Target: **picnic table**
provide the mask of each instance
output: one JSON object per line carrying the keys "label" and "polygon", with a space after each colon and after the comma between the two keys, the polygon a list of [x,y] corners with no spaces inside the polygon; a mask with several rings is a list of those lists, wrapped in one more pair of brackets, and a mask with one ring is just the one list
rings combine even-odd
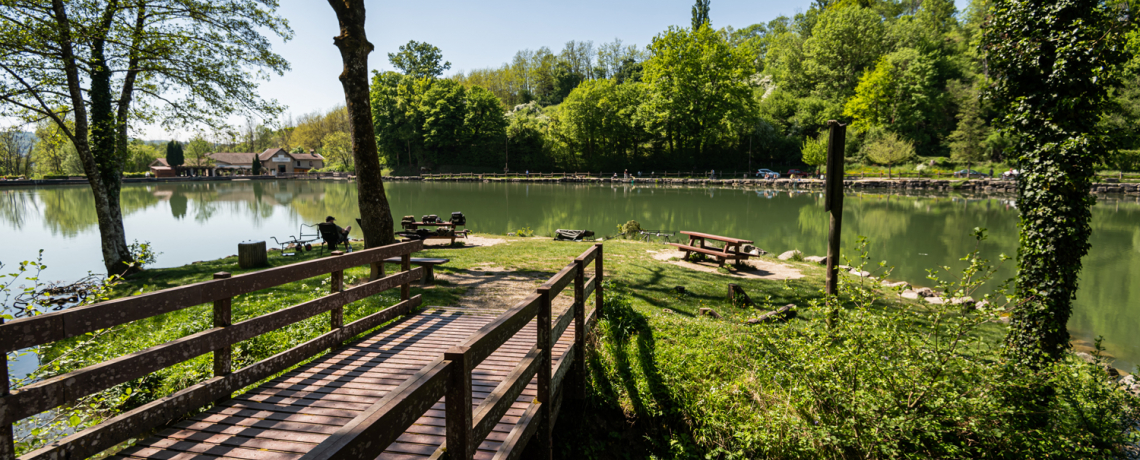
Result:
{"label": "picnic table", "polygon": [[[685,259],[688,259],[691,253],[698,253],[714,257],[718,260],[718,265],[723,266],[726,260],[730,259],[738,262],[746,259],[752,255],[742,251],[741,246],[745,244],[752,244],[752,240],[739,239],[697,232],[681,231],[680,233],[689,237],[689,244],[668,243],[685,252]],[[706,247],[706,240],[712,240],[724,243],[724,248]]]}

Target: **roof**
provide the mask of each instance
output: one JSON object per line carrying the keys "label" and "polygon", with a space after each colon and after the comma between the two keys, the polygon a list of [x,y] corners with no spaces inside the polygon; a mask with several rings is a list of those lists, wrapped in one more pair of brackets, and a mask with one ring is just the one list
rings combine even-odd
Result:
{"label": "roof", "polygon": [[323,161],[324,159],[321,155],[317,154],[296,153],[298,154],[291,153],[282,148],[275,148],[271,149],[268,149],[257,156],[263,161],[268,161],[273,157],[279,154],[285,155],[295,160],[314,160]]}
{"label": "roof", "polygon": [[171,170],[174,169],[168,166],[151,166],[150,169],[157,170]]}
{"label": "roof", "polygon": [[150,165],[152,167],[160,166],[163,167],[169,167],[169,165],[166,159],[164,158],[157,158],[157,159],[153,161]]}
{"label": "roof", "polygon": [[252,165],[253,159],[256,153],[250,152],[244,152],[240,153],[213,153],[206,155],[218,162],[230,164],[238,164],[243,165],[247,164]]}

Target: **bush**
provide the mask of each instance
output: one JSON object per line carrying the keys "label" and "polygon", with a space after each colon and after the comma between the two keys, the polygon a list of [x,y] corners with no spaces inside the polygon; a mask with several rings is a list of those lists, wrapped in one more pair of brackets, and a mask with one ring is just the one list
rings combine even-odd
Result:
{"label": "bush", "polygon": [[638,222],[634,220],[631,220],[626,223],[618,226],[619,234],[628,238],[631,237],[635,237],[643,230]]}
{"label": "bush", "polygon": [[70,177],[69,175],[63,174],[48,174],[50,175],[45,175],[41,178],[50,180],[61,179],[69,179]]}

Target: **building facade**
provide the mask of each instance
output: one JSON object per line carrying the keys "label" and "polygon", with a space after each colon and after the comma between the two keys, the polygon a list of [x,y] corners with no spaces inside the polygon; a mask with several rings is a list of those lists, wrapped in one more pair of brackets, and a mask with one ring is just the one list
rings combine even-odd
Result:
{"label": "building facade", "polygon": [[215,153],[207,155],[215,162],[217,170],[236,170],[240,172],[251,172],[253,160],[255,156],[261,161],[262,174],[275,175],[303,173],[323,167],[324,158],[312,151],[306,154],[302,153],[292,153],[280,148],[273,148],[260,153],[247,152],[243,153]]}

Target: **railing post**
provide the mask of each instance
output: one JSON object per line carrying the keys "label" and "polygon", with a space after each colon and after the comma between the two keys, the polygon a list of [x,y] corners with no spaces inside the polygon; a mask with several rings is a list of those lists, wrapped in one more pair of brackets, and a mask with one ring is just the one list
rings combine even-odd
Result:
{"label": "railing post", "polygon": [[[6,423],[0,427],[0,460],[16,460],[13,428],[11,423]],[[7,398],[10,394],[10,385],[8,369],[8,360],[6,352],[4,358],[0,363],[0,371],[2,371],[4,377],[0,386],[0,398]],[[0,317],[0,325],[4,325],[4,319]]]}
{"label": "railing post", "polygon": [[[337,270],[330,273],[330,292],[335,293],[343,292],[344,288],[344,270]],[[339,306],[330,310],[330,331],[335,331],[343,327],[343,306]],[[343,255],[344,251],[332,251],[331,255],[335,257]]]}
{"label": "railing post", "polygon": [[[232,344],[213,350],[213,369],[215,377],[225,376],[232,373]],[[223,328],[232,326],[232,298],[226,298],[213,301],[213,327],[218,328]],[[218,272],[213,275],[213,279],[217,280],[231,278],[231,274],[227,272]],[[219,402],[229,398],[228,394],[227,396],[217,401]]]}
{"label": "railing post", "polygon": [[552,367],[551,321],[552,317],[550,292],[549,288],[541,287],[537,289],[540,295],[539,306],[536,319],[537,327],[537,346],[540,350],[539,364],[537,372],[537,391],[536,400],[543,405],[538,415],[539,421],[537,429],[534,435],[536,443],[533,450],[534,456],[526,457],[547,460],[552,459],[552,415],[553,403],[551,391]]}
{"label": "railing post", "polygon": [[582,259],[575,259],[576,273],[574,284],[574,291],[575,301],[573,306],[575,330],[574,339],[576,356],[571,368],[573,387],[573,393],[566,392],[565,395],[572,395],[574,399],[583,399],[585,395],[585,374],[583,365],[585,358],[585,305],[586,301],[585,294],[585,265]]}
{"label": "railing post", "polygon": [[445,398],[446,430],[446,442],[449,460],[471,460],[475,452],[475,446],[472,438],[473,432],[473,421],[471,371],[468,355],[469,347],[455,346],[445,352],[444,359],[451,362]]}
{"label": "railing post", "polygon": [[595,306],[597,318],[600,319],[604,318],[603,287],[603,243],[596,243],[597,253],[595,260]]}
{"label": "railing post", "polygon": [[[406,282],[401,285],[401,301],[410,300],[410,282]],[[404,254],[401,258],[401,271],[406,272],[411,269],[410,259],[410,254]]]}

